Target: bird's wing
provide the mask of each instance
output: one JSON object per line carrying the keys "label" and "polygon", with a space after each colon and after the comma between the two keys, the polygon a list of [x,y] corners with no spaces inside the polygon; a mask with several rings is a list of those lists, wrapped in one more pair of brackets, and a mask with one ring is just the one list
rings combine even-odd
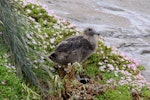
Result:
{"label": "bird's wing", "polygon": [[81,48],[84,49],[88,50],[92,50],[93,48],[93,47],[88,40],[82,37],[83,36],[80,36],[76,37],[70,38],[66,40],[59,44],[57,48],[56,47],[56,52],[65,52],[77,50]]}

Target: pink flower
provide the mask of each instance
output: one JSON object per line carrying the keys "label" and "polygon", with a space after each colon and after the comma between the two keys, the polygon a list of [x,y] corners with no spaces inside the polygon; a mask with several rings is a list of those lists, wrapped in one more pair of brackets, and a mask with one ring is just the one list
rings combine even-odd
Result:
{"label": "pink flower", "polygon": [[127,77],[126,81],[127,80],[129,82],[133,81],[132,80],[131,77]]}
{"label": "pink flower", "polygon": [[65,19],[61,19],[62,24],[63,23],[67,23],[67,20]]}
{"label": "pink flower", "polygon": [[121,85],[128,84],[128,81],[124,80],[120,80],[119,83]]}
{"label": "pink flower", "polygon": [[48,8],[48,6],[44,4],[41,4],[42,8],[45,9],[49,16],[50,15],[51,16],[54,12]]}
{"label": "pink flower", "polygon": [[120,54],[123,58],[124,57],[126,56],[124,52],[120,52]]}
{"label": "pink flower", "polygon": [[111,79],[107,80],[107,83],[111,83],[114,82],[114,79]]}
{"label": "pink flower", "polygon": [[74,23],[70,23],[69,27],[71,28],[76,26],[75,25]]}
{"label": "pink flower", "polygon": [[131,76],[131,73],[127,72],[129,71],[120,70],[121,73],[126,76]]}
{"label": "pink flower", "polygon": [[116,71],[119,71],[119,69],[120,68],[116,67]]}
{"label": "pink flower", "polygon": [[136,65],[134,64],[128,64],[128,66],[127,64],[128,68],[130,68],[134,71],[138,70],[137,69]]}
{"label": "pink flower", "polygon": [[4,85],[6,84],[6,80],[4,80],[0,83]]}
{"label": "pink flower", "polygon": [[133,63],[137,66],[139,66],[139,64],[137,60],[136,59],[132,59]]}
{"label": "pink flower", "polygon": [[101,66],[99,67],[100,71],[105,71],[106,66]]}
{"label": "pink flower", "polygon": [[109,64],[107,65],[109,70],[113,71],[114,70],[114,66],[111,64]]}
{"label": "pink flower", "polygon": [[61,17],[55,15],[53,16],[57,19],[60,19]]}
{"label": "pink flower", "polygon": [[150,90],[150,86],[148,86],[149,91]]}
{"label": "pink flower", "polygon": [[36,4],[40,5],[38,4],[40,3],[35,0],[25,0],[29,3]]}
{"label": "pink flower", "polygon": [[138,72],[140,73],[133,77],[136,79],[140,79],[138,80],[145,79],[144,76],[142,76],[141,72]]}

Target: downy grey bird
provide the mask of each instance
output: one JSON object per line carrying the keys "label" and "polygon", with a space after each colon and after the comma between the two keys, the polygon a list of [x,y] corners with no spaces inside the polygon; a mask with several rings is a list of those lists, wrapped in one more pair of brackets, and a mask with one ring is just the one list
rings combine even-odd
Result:
{"label": "downy grey bird", "polygon": [[98,35],[100,34],[96,32],[96,31],[91,28],[86,28],[83,32],[83,34],[79,36],[72,37],[65,40],[60,43],[53,53],[50,54],[49,58],[53,61],[61,65],[68,65],[66,64],[71,63],[78,62],[79,63],[84,61],[85,60],[96,50],[98,42],[97,38],[97,34]]}

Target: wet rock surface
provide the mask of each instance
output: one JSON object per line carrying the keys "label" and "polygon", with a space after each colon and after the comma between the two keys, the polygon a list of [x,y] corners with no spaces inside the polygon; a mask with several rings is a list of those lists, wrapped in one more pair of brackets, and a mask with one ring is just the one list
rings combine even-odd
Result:
{"label": "wet rock surface", "polygon": [[92,0],[82,0],[84,1],[78,0],[39,0],[43,3],[47,5],[50,9],[54,11],[55,14],[63,18],[65,18],[71,22],[76,24],[78,29],[86,28],[84,27],[90,26],[94,27],[97,30],[99,30],[104,38],[105,43],[109,46],[113,46],[124,52],[129,56],[133,58],[138,60],[140,64],[144,65],[146,70],[142,72],[144,73],[143,74],[149,82],[150,80],[150,29],[150,2],[149,0],[145,0],[144,2],[140,0]]}

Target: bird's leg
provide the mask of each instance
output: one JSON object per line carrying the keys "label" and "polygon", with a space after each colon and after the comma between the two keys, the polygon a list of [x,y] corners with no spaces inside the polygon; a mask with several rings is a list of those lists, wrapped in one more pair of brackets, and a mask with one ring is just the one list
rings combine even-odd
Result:
{"label": "bird's leg", "polygon": [[65,65],[56,65],[55,68],[56,71],[61,78],[65,78],[63,77],[67,74],[66,73],[64,69]]}
{"label": "bird's leg", "polygon": [[55,70],[57,70],[62,67],[61,65],[57,64],[54,66]]}
{"label": "bird's leg", "polygon": [[73,64],[69,63],[66,69],[65,68],[66,73],[66,77],[71,80],[71,79],[75,79],[75,73],[76,71]]}

